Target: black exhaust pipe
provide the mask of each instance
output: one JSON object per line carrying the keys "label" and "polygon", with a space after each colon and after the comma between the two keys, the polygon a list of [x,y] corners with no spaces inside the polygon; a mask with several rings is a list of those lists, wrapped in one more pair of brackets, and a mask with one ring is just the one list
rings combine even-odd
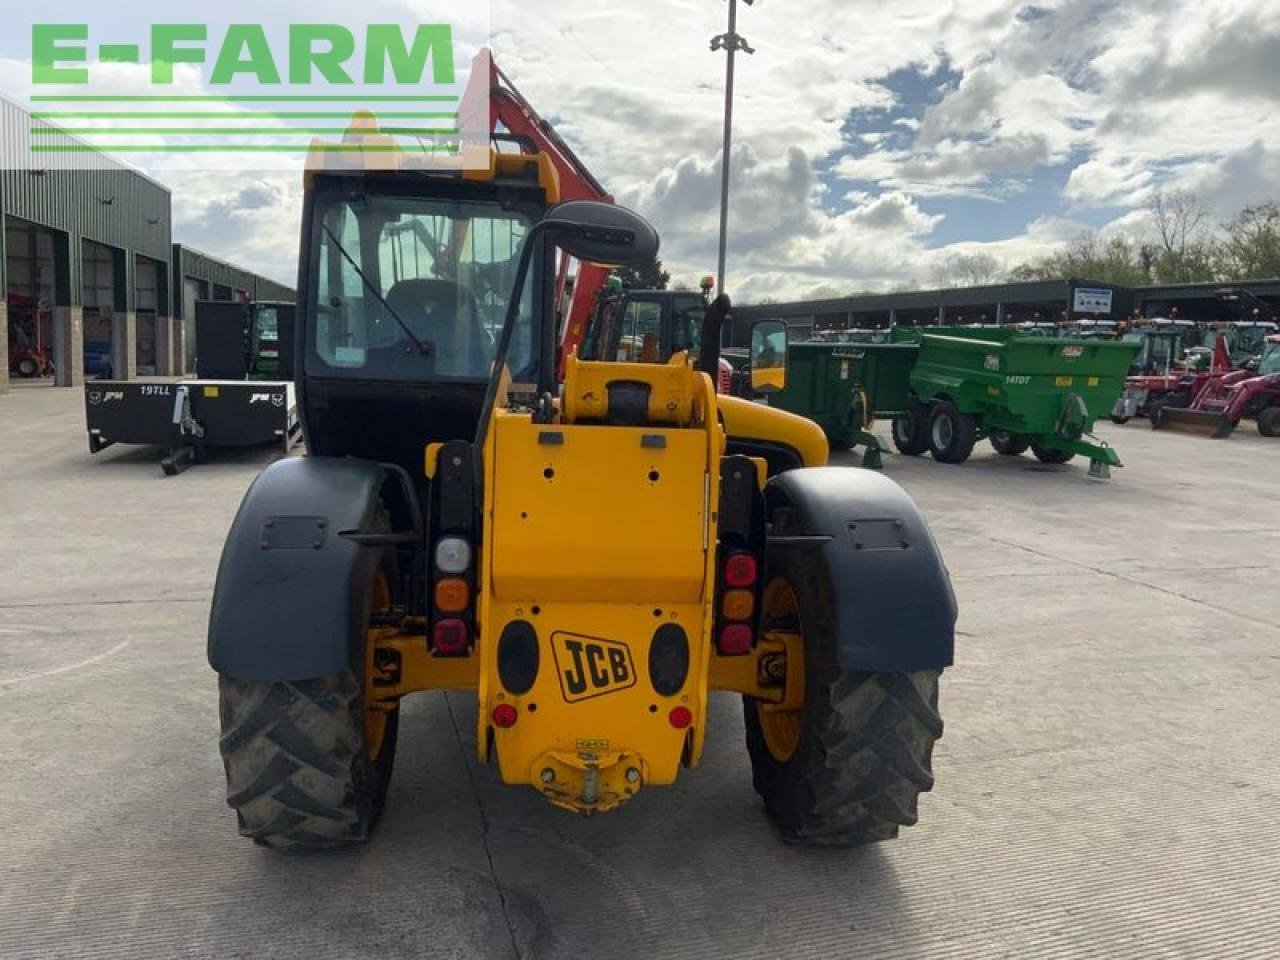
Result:
{"label": "black exhaust pipe", "polygon": [[732,307],[730,297],[722,292],[708,306],[702,327],[699,351],[698,369],[711,377],[714,382],[718,383],[718,368],[720,356],[722,331]]}

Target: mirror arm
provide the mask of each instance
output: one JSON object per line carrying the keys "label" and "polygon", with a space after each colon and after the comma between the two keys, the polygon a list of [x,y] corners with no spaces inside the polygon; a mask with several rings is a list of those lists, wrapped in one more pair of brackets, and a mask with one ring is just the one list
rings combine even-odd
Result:
{"label": "mirror arm", "polygon": [[[481,459],[479,455],[485,441],[489,422],[494,407],[518,317],[528,272],[536,248],[545,233],[557,228],[564,229],[572,226],[562,221],[543,220],[534,225],[526,236],[517,265],[515,278],[492,368],[473,443],[477,452],[475,461],[478,465]],[[540,336],[554,338],[554,323],[545,323]]]}
{"label": "mirror arm", "polygon": [[[539,397],[556,391],[556,376],[558,368],[558,343],[557,339],[560,329],[559,304],[554,302],[555,291],[554,284],[544,284],[541,295],[544,297],[543,314],[547,319],[553,335],[540,337],[540,346],[537,391]],[[542,238],[543,258],[550,258],[550,263],[555,264],[556,248],[549,238]]]}
{"label": "mirror arm", "polygon": [[[556,233],[605,246],[633,247],[642,234],[625,226],[610,226],[587,222],[578,222],[566,214],[559,218],[544,219],[533,225],[524,239],[509,300],[473,442],[476,449],[477,494],[483,489],[482,458],[479,454],[483,448],[501,385],[530,267],[535,253],[547,237]],[[554,352],[557,329],[553,309],[545,318],[538,333],[537,356],[543,361]],[[540,362],[538,389],[544,394],[555,387],[554,374],[545,362]],[[583,247],[562,243],[566,253],[583,260]],[[657,236],[644,224],[650,233],[647,237],[656,253]],[[589,201],[577,201],[578,206],[600,206]],[[559,206],[567,209],[575,206],[574,201]],[[624,215],[639,220],[637,215],[624,211]]]}

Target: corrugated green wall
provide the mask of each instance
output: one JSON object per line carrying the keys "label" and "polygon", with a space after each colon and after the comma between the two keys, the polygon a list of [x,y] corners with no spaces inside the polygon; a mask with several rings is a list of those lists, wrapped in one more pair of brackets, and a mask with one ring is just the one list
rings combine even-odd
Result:
{"label": "corrugated green wall", "polygon": [[185,277],[206,281],[210,286],[209,297],[213,298],[212,286],[216,284],[230,288],[234,291],[246,291],[253,300],[270,300],[292,302],[297,298],[293,290],[207,254],[181,244],[174,244],[172,250],[172,261],[175,280],[174,316],[183,316],[182,282]]}
{"label": "corrugated green wall", "polygon": [[[182,277],[187,276],[244,291],[257,300],[294,301],[294,290],[211,256],[173,243],[171,191],[146,175],[105,154],[75,155],[52,154],[34,170],[30,153],[32,124],[49,127],[15,104],[0,97],[0,213],[28,221],[65,235],[57,238],[67,277],[60,277],[59,304],[82,305],[82,241],[87,239],[126,252],[128,309],[135,309],[135,254],[165,264],[164,286],[166,309],[172,316],[182,316]],[[0,229],[0,291],[5,288],[4,238]],[[70,143],[73,137],[40,137],[39,142]],[[71,169],[71,165],[92,165],[94,169]]]}
{"label": "corrugated green wall", "polygon": [[[68,274],[59,291],[59,300],[73,306],[81,303],[81,243],[85,238],[126,252],[128,301],[131,308],[133,296],[134,253],[167,263],[172,237],[171,195],[167,189],[149,177],[106,155],[96,153],[90,162],[95,169],[72,169],[73,164],[86,165],[84,155],[51,154],[34,168],[29,150],[32,124],[47,127],[14,103],[0,98],[0,209],[7,216],[23,219],[65,234]],[[40,137],[40,142],[72,142],[70,137]]]}

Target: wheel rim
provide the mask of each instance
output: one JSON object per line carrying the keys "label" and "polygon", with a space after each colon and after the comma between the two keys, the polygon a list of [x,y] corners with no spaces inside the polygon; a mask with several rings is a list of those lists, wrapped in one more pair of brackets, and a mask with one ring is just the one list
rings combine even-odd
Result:
{"label": "wheel rim", "polygon": [[954,434],[953,427],[950,418],[946,416],[938,416],[934,421],[932,427],[932,438],[937,449],[944,450],[950,447]]}
{"label": "wheel rim", "polygon": [[[799,748],[803,721],[803,706],[794,710],[780,710],[778,705],[757,699],[756,704],[757,715],[766,747],[771,756],[779,763],[787,763]],[[766,587],[763,598],[762,613],[772,632],[788,632],[800,638],[793,648],[803,656],[803,631],[799,616],[799,605],[791,585],[783,578],[774,578]]]}
{"label": "wheel rim", "polygon": [[898,418],[893,421],[892,427],[896,439],[904,443],[909,443],[911,439],[912,433],[908,420],[904,418]]}
{"label": "wheel rim", "polygon": [[[385,741],[387,725],[394,706],[388,702],[378,700],[374,688],[376,645],[366,633],[366,658],[364,676],[364,744],[366,754],[371,762],[376,762],[380,755]],[[384,572],[379,571],[374,582],[371,612],[383,613],[390,609],[390,588]]]}

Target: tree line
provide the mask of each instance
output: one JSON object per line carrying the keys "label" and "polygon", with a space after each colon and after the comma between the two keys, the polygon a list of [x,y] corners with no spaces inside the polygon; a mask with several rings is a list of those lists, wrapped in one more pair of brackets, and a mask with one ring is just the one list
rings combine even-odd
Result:
{"label": "tree line", "polygon": [[1245,207],[1226,222],[1214,222],[1202,197],[1186,191],[1158,191],[1144,205],[1146,228],[1136,235],[1118,234],[1104,239],[1096,232],[1085,232],[1046,255],[1008,269],[999,259],[987,253],[953,254],[935,266],[932,279],[937,286],[976,286],[1007,280],[1048,280],[1084,278],[1123,286],[1280,278],[1280,201],[1270,200]]}

